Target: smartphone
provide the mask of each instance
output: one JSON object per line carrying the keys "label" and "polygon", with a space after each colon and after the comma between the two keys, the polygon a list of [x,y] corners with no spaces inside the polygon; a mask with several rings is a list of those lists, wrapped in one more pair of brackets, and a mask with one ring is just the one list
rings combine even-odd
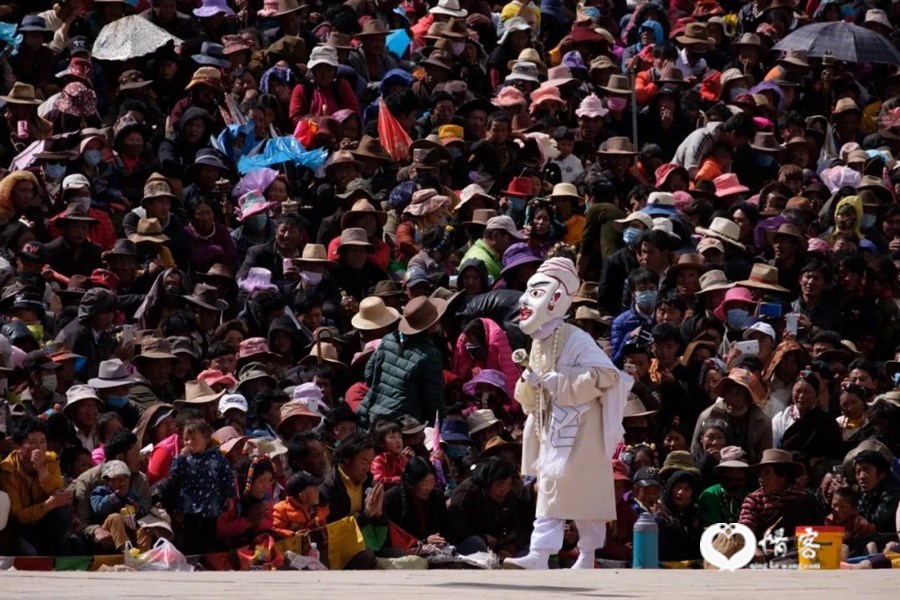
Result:
{"label": "smartphone", "polygon": [[759,352],[759,342],[756,340],[747,340],[745,341],[740,341],[735,343],[733,347],[739,351],[743,355],[747,355],[758,356]]}
{"label": "smartphone", "polygon": [[785,331],[795,336],[797,335],[798,329],[798,315],[795,313],[788,313],[785,317]]}
{"label": "smartphone", "polygon": [[782,305],[778,303],[772,303],[764,302],[759,304],[758,313],[759,317],[780,318],[782,315]]}
{"label": "smartphone", "polygon": [[134,343],[134,335],[135,329],[134,325],[130,324],[122,324],[122,347],[128,347]]}

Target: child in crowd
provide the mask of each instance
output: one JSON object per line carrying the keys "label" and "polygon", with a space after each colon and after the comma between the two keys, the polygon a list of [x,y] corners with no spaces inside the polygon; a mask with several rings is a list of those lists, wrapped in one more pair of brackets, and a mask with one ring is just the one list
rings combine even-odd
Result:
{"label": "child in crowd", "polygon": [[226,510],[228,502],[233,502],[236,495],[234,478],[229,462],[217,447],[212,444],[212,428],[205,421],[191,421],[185,427],[183,433],[183,449],[172,463],[171,476],[172,496],[177,499],[173,513],[182,518],[184,525],[184,549],[190,554],[207,552],[215,548],[218,517]]}
{"label": "child in crowd", "polygon": [[237,464],[236,469],[238,474],[237,483],[240,494],[236,502],[230,502],[226,511],[220,515],[217,525],[218,538],[229,547],[237,547],[250,544],[256,536],[273,529],[273,506],[271,493],[275,480],[275,469],[271,460],[266,457],[256,456],[251,459],[246,457]]}
{"label": "child in crowd", "polygon": [[93,488],[90,499],[91,509],[103,529],[110,532],[116,551],[122,551],[127,542],[135,543],[135,533],[137,529],[137,519],[143,516],[138,495],[130,486],[132,474],[126,463],[119,460],[112,460],[103,464],[101,471],[102,483]]}
{"label": "child in crowd", "polygon": [[865,519],[858,511],[859,494],[852,488],[845,486],[836,490],[833,494],[831,502],[831,512],[825,519],[825,525],[839,526],[844,528],[844,544],[848,545],[851,549],[855,546],[870,541],[866,539],[876,534],[876,527]]}
{"label": "child in crowd", "polygon": [[[320,505],[319,485],[322,481],[305,471],[301,471],[292,475],[288,481],[285,490],[287,497],[274,506],[274,524],[273,531],[279,536],[285,538],[297,535],[301,535],[301,544],[307,545],[311,542],[316,542],[321,553],[324,538],[323,531],[319,529],[324,527],[329,513],[328,505]],[[302,547],[303,554],[308,549]]]}
{"label": "child in crowd", "polygon": [[573,183],[584,171],[584,167],[580,159],[573,153],[575,146],[575,129],[564,127],[558,127],[553,135],[557,143],[557,148],[560,156],[550,161],[559,166],[561,174],[561,183]]}
{"label": "child in crowd", "polygon": [[375,422],[372,429],[372,439],[375,446],[376,455],[372,463],[371,470],[375,483],[382,483],[388,489],[400,483],[404,469],[409,459],[404,452],[403,439],[399,424],[392,420],[380,420]]}

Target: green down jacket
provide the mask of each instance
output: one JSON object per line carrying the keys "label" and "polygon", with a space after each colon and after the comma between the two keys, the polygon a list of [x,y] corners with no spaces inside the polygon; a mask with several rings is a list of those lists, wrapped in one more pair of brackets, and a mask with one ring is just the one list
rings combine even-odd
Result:
{"label": "green down jacket", "polygon": [[394,332],[387,335],[366,366],[365,379],[370,389],[358,410],[359,415],[370,422],[379,417],[398,419],[406,413],[423,423],[433,423],[437,411],[442,419],[445,414],[443,368],[440,351],[427,335],[405,336],[401,348],[400,333]]}

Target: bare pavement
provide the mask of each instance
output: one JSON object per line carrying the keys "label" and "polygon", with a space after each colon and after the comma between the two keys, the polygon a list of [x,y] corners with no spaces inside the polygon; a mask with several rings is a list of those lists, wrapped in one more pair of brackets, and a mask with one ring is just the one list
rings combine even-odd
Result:
{"label": "bare pavement", "polygon": [[737,600],[857,598],[895,598],[900,577],[889,570],[800,572],[794,571],[741,571],[735,572],[659,570],[603,570],[589,571],[558,570],[537,572],[441,570],[421,571],[329,572],[208,572],[186,573],[149,572],[110,573],[90,572],[46,572],[8,571],[0,573],[0,599],[119,599],[142,598],[237,599],[241,600],[308,597],[368,599],[377,598],[426,600],[430,598],[524,599],[585,598],[692,600],[703,598]]}

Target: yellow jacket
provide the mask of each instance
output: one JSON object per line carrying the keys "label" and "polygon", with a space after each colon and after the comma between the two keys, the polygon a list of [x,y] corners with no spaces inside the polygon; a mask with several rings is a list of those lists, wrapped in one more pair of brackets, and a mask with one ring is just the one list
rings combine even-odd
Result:
{"label": "yellow jacket", "polygon": [[46,464],[49,474],[44,480],[26,475],[19,459],[19,450],[14,450],[0,464],[0,489],[9,495],[10,501],[10,513],[16,523],[27,525],[38,522],[46,515],[49,510],[44,502],[51,494],[64,486],[57,456],[54,452],[46,452]]}

